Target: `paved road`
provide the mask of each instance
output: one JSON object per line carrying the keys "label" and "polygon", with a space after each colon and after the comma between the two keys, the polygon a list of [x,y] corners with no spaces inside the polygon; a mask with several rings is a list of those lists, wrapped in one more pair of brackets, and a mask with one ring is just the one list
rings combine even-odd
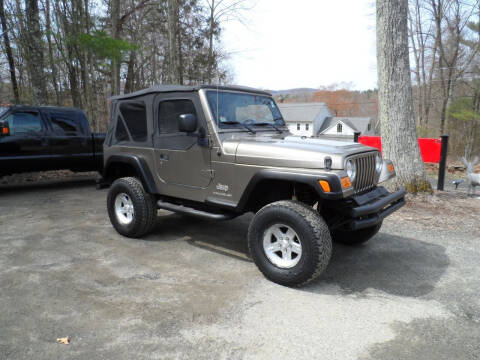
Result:
{"label": "paved road", "polygon": [[[480,359],[480,239],[478,223],[471,222],[465,231],[462,226],[431,226],[428,219],[409,218],[409,208],[388,219],[379,234],[365,246],[352,248],[336,245],[330,267],[321,280],[303,289],[291,289],[274,284],[264,279],[246,254],[245,238],[250,217],[246,216],[226,222],[201,221],[160,211],[155,232],[140,241],[120,237],[111,227],[105,211],[106,190],[96,191],[91,180],[0,188],[0,359],[397,359]],[[56,344],[56,337],[71,336],[71,346]]]}

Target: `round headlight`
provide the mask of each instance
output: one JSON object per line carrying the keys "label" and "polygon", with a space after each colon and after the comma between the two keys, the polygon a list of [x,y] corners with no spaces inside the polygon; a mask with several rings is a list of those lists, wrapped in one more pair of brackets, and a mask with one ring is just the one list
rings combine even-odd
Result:
{"label": "round headlight", "polygon": [[376,171],[377,173],[381,173],[383,165],[383,160],[380,154],[378,153],[377,152],[376,159]]}
{"label": "round headlight", "polygon": [[349,159],[346,164],[346,168],[347,174],[351,181],[353,181],[356,175],[356,167],[355,162],[351,159]]}

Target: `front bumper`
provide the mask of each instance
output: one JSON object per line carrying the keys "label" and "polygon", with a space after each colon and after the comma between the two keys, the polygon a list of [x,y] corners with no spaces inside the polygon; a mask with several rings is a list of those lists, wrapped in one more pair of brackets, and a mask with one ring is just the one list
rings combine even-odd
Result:
{"label": "front bumper", "polygon": [[404,188],[400,188],[398,191],[391,193],[387,191],[384,187],[377,187],[377,188],[364,194],[353,196],[345,207],[341,210],[346,219],[341,223],[341,228],[347,230],[356,230],[374,226],[381,222],[384,218],[388,216],[405,205],[405,198],[406,192]]}

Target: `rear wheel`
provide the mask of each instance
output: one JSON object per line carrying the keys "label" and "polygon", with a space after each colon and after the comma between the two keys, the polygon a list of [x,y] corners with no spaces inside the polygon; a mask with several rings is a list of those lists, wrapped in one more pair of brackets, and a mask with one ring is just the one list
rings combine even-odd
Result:
{"label": "rear wheel", "polygon": [[348,231],[336,230],[332,231],[332,237],[333,241],[341,243],[348,245],[359,245],[364,243],[371,239],[375,234],[376,236],[382,225],[382,221],[380,223],[374,226],[366,228],[353,231]]}
{"label": "rear wheel", "polygon": [[142,236],[151,231],[155,223],[157,212],[156,200],[153,195],[146,193],[141,183],[137,178],[129,177],[124,177],[116,180],[110,188],[107,197],[107,207],[110,220],[114,228],[122,235],[129,237],[137,238]]}
{"label": "rear wheel", "polygon": [[317,278],[326,268],[330,260],[332,249],[331,237],[327,224],[315,210],[308,206],[296,201],[279,201],[263,207],[254,217],[249,227],[248,238],[249,250],[254,261],[265,277],[279,284],[289,286],[298,286],[303,285]]}

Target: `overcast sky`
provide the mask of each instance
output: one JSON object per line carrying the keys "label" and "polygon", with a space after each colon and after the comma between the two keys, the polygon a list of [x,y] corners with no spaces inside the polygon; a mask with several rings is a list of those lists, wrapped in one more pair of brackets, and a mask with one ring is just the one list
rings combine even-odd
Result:
{"label": "overcast sky", "polygon": [[370,89],[376,86],[375,21],[374,0],[250,0],[256,5],[245,14],[246,26],[238,22],[225,23],[221,46],[230,54],[230,61],[236,84],[275,90],[303,87],[311,87],[315,88],[341,82],[351,82],[354,89]]}

